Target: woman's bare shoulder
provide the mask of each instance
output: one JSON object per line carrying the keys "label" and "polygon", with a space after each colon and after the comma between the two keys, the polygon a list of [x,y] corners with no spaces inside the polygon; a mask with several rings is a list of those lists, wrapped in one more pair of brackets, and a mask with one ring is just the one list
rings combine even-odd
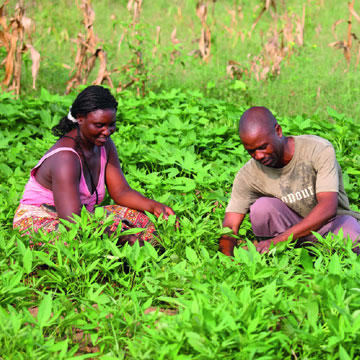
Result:
{"label": "woman's bare shoulder", "polygon": [[52,176],[58,176],[62,177],[68,175],[73,177],[78,178],[80,174],[81,166],[80,160],[78,155],[73,152],[69,151],[60,151],[55,154],[48,159],[49,160],[48,166]]}
{"label": "woman's bare shoulder", "polygon": [[59,148],[70,148],[76,151],[76,149],[75,149],[77,144],[76,141],[76,135],[72,134],[72,131],[64,136],[58,139],[49,149],[45,154],[45,155]]}
{"label": "woman's bare shoulder", "polygon": [[57,142],[49,149],[45,155],[55,151],[57,149],[62,148],[67,148],[72,150],[68,151],[65,150],[56,152],[44,160],[41,165],[37,169],[35,175],[36,180],[42,185],[48,189],[52,190],[53,177],[60,177],[64,175],[70,177],[74,178],[79,179],[81,169],[81,165],[79,157],[71,143]]}

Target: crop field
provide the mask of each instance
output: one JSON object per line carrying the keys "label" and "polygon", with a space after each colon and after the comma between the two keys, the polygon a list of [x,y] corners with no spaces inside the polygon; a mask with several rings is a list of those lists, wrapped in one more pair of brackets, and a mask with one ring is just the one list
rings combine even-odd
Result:
{"label": "crop field", "polygon": [[[360,305],[359,279],[360,263],[349,245],[338,239],[320,238],[320,245],[310,250],[275,248],[267,255],[260,255],[248,241],[249,251],[238,248],[233,261],[217,252],[217,240],[222,233],[221,223],[235,172],[248,158],[237,137],[236,126],[239,115],[244,109],[216,99],[208,98],[196,91],[182,92],[178,90],[149,94],[142,99],[125,92],[120,98],[119,130],[113,135],[125,173],[132,187],[173,207],[179,218],[180,229],[174,227],[175,217],[167,221],[154,219],[160,236],[161,248],[145,247],[116,247],[116,239],[108,238],[98,225],[103,216],[100,208],[91,219],[84,211],[78,222],[57,238],[42,234],[35,235],[32,241],[45,243],[42,247],[29,248],[29,239],[11,230],[12,217],[26,182],[28,171],[55,140],[49,133],[51,127],[71,103],[72,97],[53,96],[43,90],[38,100],[24,98],[21,103],[3,94],[0,111],[7,118],[1,140],[1,215],[0,352],[4,359],[134,358],[139,359],[231,359],[328,358],[353,359],[359,357]],[[307,133],[323,135],[335,144],[340,163],[348,175],[345,179],[346,189],[353,204],[359,204],[358,179],[360,171],[359,143],[356,126],[352,120],[329,109],[333,123],[325,124],[313,118],[280,118],[285,133]],[[250,226],[247,222],[239,234],[244,239],[251,239]]]}
{"label": "crop field", "polygon": [[[218,253],[218,238],[226,232],[221,226],[235,174],[249,158],[238,137],[237,128],[239,117],[252,104],[269,106],[282,126],[285,135],[314,134],[326,138],[333,144],[344,175],[343,180],[353,210],[360,211],[359,71],[355,36],[350,58],[327,44],[335,40],[330,28],[336,21],[349,16],[347,3],[307,0],[304,45],[293,43],[294,51],[286,54],[280,70],[259,79],[267,65],[252,59],[261,69],[246,62],[247,53],[258,54],[264,46],[260,34],[265,34],[276,13],[297,14],[301,20],[303,1],[276,1],[276,11],[264,1],[251,6],[245,1],[204,2],[175,0],[171,5],[159,0],[152,8],[146,0],[135,30],[128,27],[136,12],[124,13],[128,1],[101,1],[93,3],[96,19],[94,30],[100,32],[114,86],[111,90],[119,103],[117,130],[113,135],[125,176],[133,188],[172,207],[177,214],[179,228],[173,215],[168,221],[149,215],[158,231],[160,247],[117,246],[116,237],[108,237],[104,231],[108,223],[100,207],[91,215],[84,211],[74,224],[63,224],[59,233],[22,236],[12,229],[12,220],[31,169],[56,140],[50,130],[66,114],[76,95],[85,85],[77,83],[64,95],[76,52],[70,39],[83,29],[80,10],[69,2],[55,2],[62,17],[54,17],[47,2],[35,1],[25,11],[38,24],[32,35],[32,44],[42,54],[36,89],[32,89],[30,50],[23,55],[20,95],[3,83],[0,100],[0,359],[105,359],[245,359],[360,359],[360,259],[351,250],[351,243],[340,236],[318,237],[319,244],[310,248],[295,249],[290,242],[277,245],[267,254],[259,254],[255,249],[249,220],[240,228],[239,236],[248,250],[238,246],[232,259]],[[187,39],[206,34],[208,28],[211,33],[211,47]],[[135,39],[119,41],[124,28],[135,31]],[[141,47],[145,69],[132,67]],[[356,16],[360,11],[358,2],[352,3],[356,11],[352,31],[360,35]],[[196,4],[207,4],[208,18],[196,13]],[[85,84],[95,81],[100,65],[97,61]],[[337,37],[348,41],[346,29],[339,23]],[[170,39],[156,41],[156,25]],[[117,60],[130,71],[115,71]],[[199,46],[197,57],[187,54]],[[0,56],[6,55],[6,49],[0,46]],[[103,206],[113,201],[106,195]],[[265,12],[257,19],[264,4]],[[322,30],[314,31],[320,23]]]}

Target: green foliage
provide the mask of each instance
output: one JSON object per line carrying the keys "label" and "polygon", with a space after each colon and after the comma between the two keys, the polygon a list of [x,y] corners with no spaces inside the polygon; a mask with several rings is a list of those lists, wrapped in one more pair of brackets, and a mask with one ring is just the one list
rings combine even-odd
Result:
{"label": "green foliage", "polygon": [[[92,217],[84,211],[74,224],[64,223],[59,234],[52,235],[40,233],[30,238],[19,234],[11,229],[12,218],[31,169],[55,140],[49,130],[67,111],[74,96],[61,97],[42,90],[40,98],[24,97],[19,101],[6,94],[1,94],[0,119],[2,130],[0,137],[0,204],[1,208],[0,249],[0,357],[7,359],[67,359],[78,358],[123,359],[280,359],[284,358],[319,359],[354,359],[359,357],[360,297],[358,282],[360,274],[360,260],[352,251],[350,241],[344,243],[341,236],[320,238],[318,246],[310,249],[296,249],[277,246],[266,255],[259,255],[251,241],[246,242],[249,250],[236,249],[233,261],[217,252],[217,240],[222,233],[221,223],[235,173],[250,158],[240,144],[237,133],[237,121],[245,107],[233,105],[218,99],[205,97],[200,91],[182,91],[175,89],[156,94],[152,92],[142,99],[125,92],[118,98],[120,111],[117,132],[113,135],[126,176],[132,187],[173,207],[178,216],[180,227],[175,227],[176,218],[171,216],[169,221],[149,215],[156,224],[162,249],[154,249],[150,244],[118,247],[114,236],[110,238],[103,232],[111,220],[106,218],[99,207]],[[356,125],[352,119],[329,108],[330,123],[324,122],[317,116],[277,117],[286,134],[317,134],[327,138],[334,144],[340,164],[348,175],[344,182],[352,203],[358,205],[359,145]],[[251,240],[250,225],[247,219],[239,236]],[[30,248],[30,241],[44,244]],[[104,202],[112,203],[108,196]]]}

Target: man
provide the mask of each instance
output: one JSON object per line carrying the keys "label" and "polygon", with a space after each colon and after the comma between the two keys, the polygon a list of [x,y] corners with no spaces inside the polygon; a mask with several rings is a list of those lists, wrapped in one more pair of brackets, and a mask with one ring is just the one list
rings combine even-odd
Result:
{"label": "man", "polygon": [[[249,212],[253,231],[256,237],[266,239],[259,242],[256,247],[259,252],[267,252],[271,244],[285,241],[291,236],[300,244],[305,241],[317,241],[312,234],[313,230],[324,236],[329,232],[336,233],[342,228],[344,237],[349,236],[355,244],[359,242],[360,236],[360,214],[350,210],[348,198],[344,190],[341,169],[336,159],[333,146],[326,140],[314,135],[307,135],[286,137],[282,133],[281,127],[271,112],[264,107],[253,107],[244,112],[239,122],[239,135],[244,147],[252,157],[239,171],[234,181],[231,197],[226,210],[223,226],[232,229],[234,234],[238,234],[239,228],[245,216]],[[224,254],[232,256],[237,239],[224,235],[219,242],[220,249]],[[355,247],[354,251],[359,254],[359,247]]]}

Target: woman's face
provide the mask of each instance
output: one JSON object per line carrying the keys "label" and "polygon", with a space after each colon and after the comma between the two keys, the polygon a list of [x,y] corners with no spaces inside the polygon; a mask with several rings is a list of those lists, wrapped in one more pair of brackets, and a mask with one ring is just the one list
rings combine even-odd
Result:
{"label": "woman's face", "polygon": [[104,110],[100,109],[89,113],[87,115],[78,117],[78,122],[80,130],[80,135],[83,141],[98,146],[104,146],[108,139],[113,134],[116,129],[116,109],[106,109]]}

